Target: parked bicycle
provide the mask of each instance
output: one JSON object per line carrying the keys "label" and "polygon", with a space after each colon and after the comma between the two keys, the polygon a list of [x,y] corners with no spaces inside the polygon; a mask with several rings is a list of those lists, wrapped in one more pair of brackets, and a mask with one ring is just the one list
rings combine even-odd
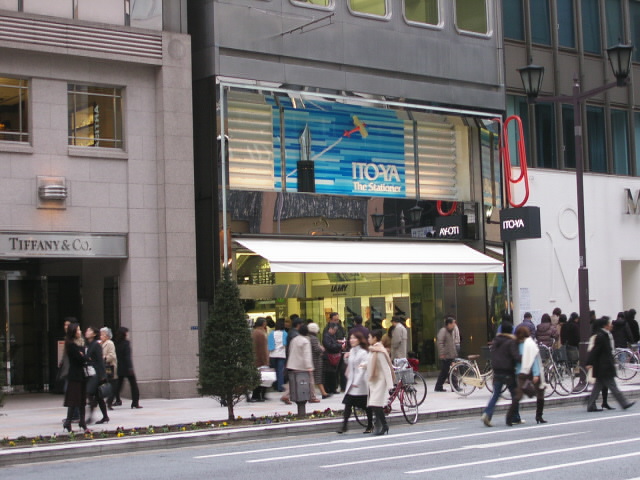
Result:
{"label": "parked bicycle", "polygon": [[489,391],[493,392],[493,370],[488,362],[481,372],[477,362],[481,355],[470,355],[465,359],[459,358],[454,360],[449,371],[449,382],[453,391],[462,396],[469,396],[476,388],[480,389],[486,387]]}
{"label": "parked bicycle", "polygon": [[559,349],[555,350],[543,344],[539,344],[540,353],[543,362],[545,381],[549,386],[546,390],[545,397],[551,396],[554,392],[561,396],[567,396],[573,393],[581,393],[586,390],[588,383],[586,380],[587,375],[585,369],[577,364],[573,364],[568,360],[565,349]]}
{"label": "parked bicycle", "polygon": [[640,354],[636,348],[636,350],[624,348],[616,348],[614,356],[614,362],[616,370],[616,376],[622,380],[629,380],[636,376],[636,375],[640,369]]}

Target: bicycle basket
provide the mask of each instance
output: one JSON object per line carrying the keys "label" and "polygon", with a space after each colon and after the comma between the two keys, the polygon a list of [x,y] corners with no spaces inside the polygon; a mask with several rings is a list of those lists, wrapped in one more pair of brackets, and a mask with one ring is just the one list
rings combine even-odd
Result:
{"label": "bicycle basket", "polygon": [[557,349],[553,350],[553,356],[554,360],[556,363],[560,363],[567,362],[567,359],[568,360],[566,347],[564,345]]}
{"label": "bicycle basket", "polygon": [[414,384],[415,382],[415,377],[413,369],[409,368],[410,369],[403,369],[395,370],[395,374],[397,382],[402,381],[403,385]]}

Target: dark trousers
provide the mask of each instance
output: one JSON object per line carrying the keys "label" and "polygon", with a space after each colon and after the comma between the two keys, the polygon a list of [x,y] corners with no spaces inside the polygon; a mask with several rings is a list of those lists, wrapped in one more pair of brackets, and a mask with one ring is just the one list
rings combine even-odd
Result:
{"label": "dark trousers", "polygon": [[[517,387],[515,393],[512,397],[512,403],[507,414],[507,422],[515,422],[520,420],[519,407],[519,403],[523,396],[522,386],[527,379],[533,377],[522,374],[517,377]],[[536,388],[536,418],[542,418],[544,407],[544,396],[545,390],[543,389]]]}
{"label": "dark trousers", "polygon": [[455,359],[440,359],[441,365],[441,369],[435,385],[435,390],[442,390],[444,383],[447,379],[449,375],[449,371],[452,363]]}
{"label": "dark trousers", "polygon": [[[348,402],[345,406],[343,413],[343,427],[346,431],[348,421],[352,414],[353,406]],[[373,412],[371,407],[367,407],[365,410],[367,418],[367,429],[371,430],[373,427]]]}
{"label": "dark trousers", "polygon": [[628,401],[621,392],[618,388],[614,378],[597,378],[590,396],[588,400],[588,409],[596,408],[596,402],[601,391],[604,387],[608,388],[614,396],[621,407],[625,408],[628,404]]}
{"label": "dark trousers", "polygon": [[375,431],[376,433],[383,429],[383,428],[387,427],[387,423],[383,407],[370,407],[375,417]]}
{"label": "dark trousers", "polygon": [[139,391],[136,380],[135,374],[130,374],[132,375],[120,376],[118,379],[118,384],[116,392],[116,401],[121,403],[120,394],[125,378],[129,380],[132,398],[132,406],[135,407],[139,405]]}
{"label": "dark trousers", "polygon": [[102,396],[98,388],[93,395],[89,395],[89,399],[90,411],[89,418],[88,422],[90,422],[92,418],[93,412],[98,405],[104,418],[108,418],[107,408],[106,405],[105,400]]}

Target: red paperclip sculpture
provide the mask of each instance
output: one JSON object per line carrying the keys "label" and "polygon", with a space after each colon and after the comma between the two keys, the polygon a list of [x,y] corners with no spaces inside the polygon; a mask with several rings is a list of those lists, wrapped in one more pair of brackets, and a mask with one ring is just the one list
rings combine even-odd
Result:
{"label": "red paperclip sculpture", "polygon": [[457,202],[452,202],[452,206],[451,206],[450,210],[449,210],[445,212],[442,210],[442,201],[438,200],[436,204],[437,212],[442,216],[449,216],[453,214],[456,211],[457,207]]}
{"label": "red paperclip sculpture", "polygon": [[[502,127],[502,136],[500,146],[500,151],[504,166],[506,189],[506,193],[508,202],[512,207],[517,208],[524,206],[529,197],[529,187],[525,143],[522,122],[519,116],[513,115],[506,119]],[[508,125],[511,120],[516,120],[518,130],[517,147],[517,152],[520,163],[521,171],[517,179],[512,178],[511,167],[510,154],[508,138]],[[525,193],[524,198],[521,203],[514,203],[512,197],[511,186],[524,180]]]}

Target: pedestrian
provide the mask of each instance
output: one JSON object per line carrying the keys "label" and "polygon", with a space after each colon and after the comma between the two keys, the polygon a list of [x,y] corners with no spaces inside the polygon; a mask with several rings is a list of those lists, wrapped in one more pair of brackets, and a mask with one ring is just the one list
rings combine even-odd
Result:
{"label": "pedestrian", "polygon": [[[301,318],[296,314],[292,314],[289,318],[291,322],[291,326],[288,330],[286,340],[286,361],[287,363],[289,358],[291,345],[293,341],[299,334],[301,327],[306,324],[305,320]],[[283,394],[280,399],[284,403],[288,405],[292,403],[290,399],[289,392],[289,384],[285,383],[284,387]],[[288,377],[285,371],[285,379]]]}
{"label": "pedestrian", "polygon": [[537,342],[551,348],[553,347],[554,343],[558,337],[558,332],[556,327],[552,325],[552,321],[550,316],[546,313],[541,316],[541,323],[537,326],[536,331],[536,338]]}
{"label": "pedestrian", "polygon": [[115,392],[117,387],[117,366],[118,364],[115,346],[112,340],[112,333],[111,329],[107,327],[100,328],[100,336],[106,375],[108,381],[111,385],[111,395],[106,400],[108,410],[113,410],[113,405],[112,407]]}
{"label": "pedestrian", "polygon": [[614,339],[614,344],[615,348],[623,348],[625,349],[629,347],[629,344],[633,343],[633,337],[632,332],[627,322],[624,312],[618,312],[616,320],[612,321],[612,326],[611,333]]}
{"label": "pedestrian", "polygon": [[391,339],[391,352],[390,356],[392,360],[399,359],[406,359],[407,355],[407,330],[401,317],[397,316],[393,316],[391,321],[394,328],[393,335]]}
{"label": "pedestrian", "polygon": [[515,377],[515,370],[516,366],[521,360],[518,343],[512,333],[513,327],[510,322],[504,321],[501,324],[502,332],[495,337],[491,346],[491,363],[493,370],[493,394],[483,413],[481,418],[484,424],[489,427],[493,426],[491,422],[495,406],[505,384],[511,393],[512,402],[515,397],[516,382]]}
{"label": "pedestrian", "polygon": [[99,406],[102,415],[102,419],[95,422],[97,424],[101,424],[108,423],[109,421],[105,399],[101,394],[100,385],[108,381],[104,364],[103,353],[102,348],[98,339],[98,331],[93,327],[89,326],[85,332],[86,345],[87,345],[85,357],[87,365],[94,368],[95,374],[87,382],[86,388],[89,402],[90,410],[86,423],[91,423],[96,406]]}
{"label": "pedestrian", "polygon": [[[594,321],[591,326],[592,328],[592,334],[589,340],[587,348],[587,353],[591,352],[595,344],[595,340],[597,335],[600,330],[600,326]],[[608,404],[608,387],[603,385],[602,390],[602,406],[601,410],[605,409],[610,410],[616,409]],[[600,411],[596,407],[596,411]]]}
{"label": "pedestrian", "polygon": [[116,353],[118,358],[118,368],[117,372],[118,378],[118,383],[116,391],[116,400],[113,406],[121,406],[122,402],[120,396],[121,389],[125,379],[129,380],[132,398],[131,408],[139,409],[144,407],[139,405],[139,391],[133,366],[130,341],[127,335],[129,331],[127,327],[120,327],[116,333],[115,338]]}
{"label": "pedestrian", "polygon": [[316,398],[315,391],[315,386],[317,386],[321,394],[323,400],[331,396],[325,391],[324,383],[323,360],[324,348],[317,337],[320,330],[318,323],[311,323],[307,325],[309,334],[308,338],[310,339],[314,369],[313,379],[315,384],[311,401],[313,403],[320,401]]}
{"label": "pedestrian", "polygon": [[592,369],[593,376],[596,380],[588,400],[587,409],[588,413],[603,410],[596,407],[596,402],[601,391],[605,385],[611,391],[618,402],[623,409],[628,409],[636,403],[634,402],[629,402],[619,390],[615,381],[615,367],[613,359],[614,341],[611,332],[612,327],[609,317],[603,317],[594,321],[594,328],[596,331],[593,347],[589,353],[587,361],[587,369]]}
{"label": "pedestrian", "polygon": [[85,357],[85,344],[80,327],[78,323],[72,323],[68,326],[65,338],[65,353],[68,357],[69,361],[69,365],[67,379],[67,387],[65,392],[64,405],[67,409],[67,416],[63,423],[63,428],[70,432],[72,429],[71,424],[75,410],[79,410],[79,427],[83,430],[87,430],[85,419],[86,392],[85,369],[86,362]]}
{"label": "pedestrian", "polygon": [[325,349],[323,368],[325,379],[324,384],[327,391],[332,394],[338,393],[338,377],[337,377],[339,365],[341,361],[341,353],[343,348],[343,344],[339,342],[336,336],[338,329],[338,324],[330,322],[325,330],[322,344]]}
{"label": "pedestrian", "polygon": [[301,375],[306,374],[306,379],[310,387],[313,383],[313,362],[310,342],[308,336],[308,326],[303,322],[298,329],[298,333],[290,343],[286,366],[289,373],[290,384],[289,388],[292,401],[297,402],[309,401],[311,392],[309,390],[308,395],[301,391],[296,383]]}
{"label": "pedestrian", "polygon": [[529,329],[530,335],[530,337],[534,340],[536,340],[536,327],[532,320],[532,315],[529,311],[524,314],[523,320],[520,324],[525,326]]}
{"label": "pedestrian", "polygon": [[640,340],[640,327],[637,320],[635,318],[636,310],[632,308],[626,312],[627,322],[630,328],[632,335],[632,339],[633,343],[638,343]]}
{"label": "pedestrian", "polygon": [[389,428],[385,417],[384,408],[389,394],[389,390],[393,387],[394,383],[393,369],[389,355],[381,342],[382,337],[384,333],[382,329],[374,329],[370,334],[368,338],[369,346],[369,355],[367,365],[368,397],[367,406],[370,407],[375,417],[375,426],[374,435],[383,435],[388,433]]}
{"label": "pedestrian", "polygon": [[440,372],[435,385],[434,391],[439,392],[444,392],[446,391],[443,386],[449,375],[449,371],[452,363],[457,355],[457,354],[453,332],[456,324],[453,316],[446,317],[444,326],[440,329],[437,335],[437,344],[441,367]]}
{"label": "pedestrian", "polygon": [[[346,339],[345,329],[338,313],[332,311],[329,315],[329,323],[333,323],[337,324],[337,328],[335,336],[338,341],[342,346],[342,351],[345,351],[347,342]],[[346,366],[343,360],[342,356],[340,356],[339,362],[336,368],[336,394],[339,386],[340,391],[344,392],[346,388],[346,379],[345,372]],[[326,333],[327,328],[325,328]]]}
{"label": "pedestrian", "polygon": [[563,327],[561,333],[561,342],[566,347],[568,360],[571,365],[575,365],[579,359],[579,344],[580,340],[579,323],[580,319],[578,313],[572,311],[567,322]]}
{"label": "pedestrian", "polygon": [[349,335],[356,332],[360,332],[367,340],[369,333],[369,329],[363,326],[363,319],[361,315],[356,314],[352,316],[354,325],[349,331]]}
{"label": "pedestrian", "polygon": [[516,330],[515,336],[518,343],[521,360],[516,366],[517,386],[515,394],[512,398],[512,403],[507,414],[506,424],[510,426],[523,423],[525,422],[520,418],[519,407],[519,403],[524,394],[523,388],[528,381],[533,383],[536,399],[536,411],[535,418],[537,423],[548,423],[543,419],[544,401],[544,391],[546,387],[544,380],[542,363],[538,346],[534,340],[530,337],[528,328],[524,326],[520,325]]}
{"label": "pedestrian", "polygon": [[344,354],[344,359],[346,366],[345,372],[347,379],[346,392],[342,402],[345,406],[343,413],[343,423],[341,427],[337,432],[341,434],[347,431],[348,427],[348,421],[351,415],[353,408],[360,408],[366,412],[367,420],[367,426],[364,433],[371,433],[373,430],[372,410],[367,404],[369,390],[367,379],[366,371],[368,360],[368,353],[369,349],[368,338],[365,338],[361,332],[352,330],[349,339],[350,351]]}
{"label": "pedestrian", "polygon": [[270,362],[271,367],[276,371],[276,389],[279,393],[284,391],[284,373],[286,361],[286,351],[288,336],[288,334],[285,330],[285,318],[278,318],[275,323],[275,329],[269,333],[267,339]]}
{"label": "pedestrian", "polygon": [[[267,343],[267,325],[265,317],[258,317],[254,324],[252,332],[252,340],[254,356],[254,364],[257,368],[264,367],[269,365],[269,353]],[[267,388],[259,384],[253,391],[249,402],[264,402],[266,399],[266,392]]]}

